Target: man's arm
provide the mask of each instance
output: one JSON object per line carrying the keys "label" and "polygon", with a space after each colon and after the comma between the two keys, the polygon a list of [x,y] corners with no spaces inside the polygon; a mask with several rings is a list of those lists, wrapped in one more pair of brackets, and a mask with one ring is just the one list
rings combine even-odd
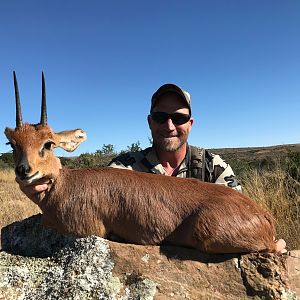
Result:
{"label": "man's arm", "polygon": [[131,153],[124,153],[126,154],[122,154],[114,158],[108,165],[110,167],[125,169],[128,169],[133,170],[132,166],[135,162],[135,159],[129,154]]}
{"label": "man's arm", "polygon": [[227,163],[218,155],[211,154],[212,158],[212,162],[214,175],[214,183],[224,185],[239,191],[243,190],[237,179],[230,165]]}

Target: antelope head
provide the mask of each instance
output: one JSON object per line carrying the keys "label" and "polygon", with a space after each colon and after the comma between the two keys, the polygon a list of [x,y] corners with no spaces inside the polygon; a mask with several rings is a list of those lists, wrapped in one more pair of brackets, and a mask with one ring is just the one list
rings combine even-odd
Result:
{"label": "antelope head", "polygon": [[15,72],[13,72],[14,80],[16,107],[16,129],[8,128],[5,129],[5,134],[13,150],[13,153],[15,165],[15,171],[17,178],[25,184],[29,184],[43,177],[49,178],[49,179],[57,177],[61,166],[59,158],[56,157],[53,152],[54,148],[59,147],[64,149],[69,152],[74,151],[82,142],[86,140],[86,134],[83,130],[79,129],[72,130],[55,133],[47,124],[46,100],[46,96],[44,75],[42,72],[42,95],[41,116],[39,124],[33,124],[23,123],[21,109],[18,85]]}

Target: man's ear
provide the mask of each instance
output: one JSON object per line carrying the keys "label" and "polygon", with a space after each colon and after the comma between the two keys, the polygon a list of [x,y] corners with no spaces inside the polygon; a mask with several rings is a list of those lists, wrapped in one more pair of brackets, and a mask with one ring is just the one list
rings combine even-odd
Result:
{"label": "man's ear", "polygon": [[86,133],[82,130],[80,129],[77,129],[73,130],[63,131],[56,133],[54,133],[55,141],[55,147],[59,147],[62,148],[67,151],[70,152],[74,151],[79,145],[87,139]]}
{"label": "man's ear", "polygon": [[190,119],[190,125],[192,126],[194,122],[194,118],[192,116]]}
{"label": "man's ear", "polygon": [[147,119],[149,128],[151,129],[151,122],[152,120],[150,115],[148,115]]}

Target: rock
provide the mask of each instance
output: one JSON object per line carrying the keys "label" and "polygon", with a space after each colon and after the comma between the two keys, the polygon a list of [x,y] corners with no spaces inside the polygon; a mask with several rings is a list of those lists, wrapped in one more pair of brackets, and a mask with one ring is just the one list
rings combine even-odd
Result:
{"label": "rock", "polygon": [[1,239],[2,245],[2,250],[0,254],[0,299],[37,299],[120,299],[124,300],[139,299],[143,300],[188,299],[300,299],[300,251],[294,251],[286,255],[265,254],[229,255],[209,255],[200,253],[196,250],[178,247],[164,246],[145,246],[113,242],[94,236],[79,238],[72,236],[61,235],[54,231],[44,228],[41,224],[41,214],[22,221],[14,223],[2,229]]}

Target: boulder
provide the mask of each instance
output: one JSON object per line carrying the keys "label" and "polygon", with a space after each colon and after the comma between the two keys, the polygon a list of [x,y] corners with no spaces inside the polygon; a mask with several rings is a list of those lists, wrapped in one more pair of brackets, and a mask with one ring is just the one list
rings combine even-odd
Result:
{"label": "boulder", "polygon": [[67,235],[62,235],[41,225],[41,215],[37,215],[21,221],[11,224],[2,229],[1,236],[0,269],[0,299],[28,299],[32,300],[43,299],[135,299],[156,300],[172,299],[300,299],[300,251],[292,251],[285,255],[255,253],[243,255],[211,255],[200,253],[197,250],[171,246],[143,246],[110,241],[94,236],[83,238]]}

